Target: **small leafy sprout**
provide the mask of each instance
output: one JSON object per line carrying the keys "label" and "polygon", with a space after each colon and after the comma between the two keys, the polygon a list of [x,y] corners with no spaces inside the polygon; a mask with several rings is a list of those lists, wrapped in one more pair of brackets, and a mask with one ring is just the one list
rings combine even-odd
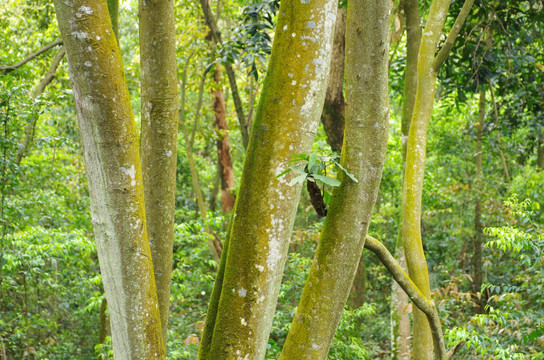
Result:
{"label": "small leafy sprout", "polygon": [[290,161],[293,165],[288,168],[277,176],[277,179],[292,171],[297,174],[289,183],[290,186],[300,183],[306,180],[320,184],[327,185],[331,187],[336,187],[340,185],[340,181],[335,177],[327,176],[333,169],[338,168],[348,176],[352,180],[357,183],[358,181],[353,174],[352,174],[336,160],[339,160],[339,155],[334,153],[325,155],[314,153],[308,154],[293,154]]}

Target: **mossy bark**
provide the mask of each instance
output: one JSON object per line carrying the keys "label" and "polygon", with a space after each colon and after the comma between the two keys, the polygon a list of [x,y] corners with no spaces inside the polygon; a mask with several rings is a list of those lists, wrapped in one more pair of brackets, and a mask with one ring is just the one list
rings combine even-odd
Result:
{"label": "mossy bark", "polygon": [[325,84],[329,71],[330,53],[337,7],[337,3],[332,0],[317,0],[312,2],[282,1],[280,7],[277,28],[268,69],[254,123],[234,212],[229,240],[228,250],[223,253],[225,260],[224,275],[219,274],[215,282],[222,285],[219,299],[212,297],[212,305],[208,313],[206,329],[213,328],[213,334],[206,332],[201,344],[200,359],[264,359],[298,201],[302,185],[289,186],[290,174],[277,178],[288,167],[292,154],[308,153],[315,136],[325,94]]}
{"label": "mossy bark", "polygon": [[66,50],[85,158],[91,203],[91,212],[103,282],[110,312],[113,340],[113,348],[116,359],[164,359],[165,355],[153,268],[147,234],[143,186],[137,136],[120,54],[109,16],[105,0],[54,0],[60,30]]}
{"label": "mossy bark", "polygon": [[174,217],[176,180],[177,134],[178,129],[177,116],[177,82],[176,45],[173,0],[139,0],[139,18],[141,69],[141,139],[140,150],[142,163],[148,235],[151,251],[158,297],[164,343],[166,343],[167,326],[170,300],[170,290],[174,233]]}
{"label": "mossy bark", "polygon": [[[406,20],[406,31],[407,35],[406,46],[406,66],[404,76],[403,104],[401,121],[402,153],[402,161],[403,177],[406,164],[406,147],[414,105],[416,97],[417,85],[417,63],[420,41],[421,43],[421,20],[418,0],[404,0],[402,3]],[[392,356],[392,360],[409,360],[411,355],[410,341],[411,337],[410,330],[409,307],[408,296],[395,280],[392,284],[391,305],[391,334]],[[402,230],[400,230],[396,246],[395,256],[402,268],[407,271],[406,261],[402,239]]]}
{"label": "mossy bark", "polygon": [[[426,153],[426,136],[432,113],[436,81],[438,70],[445,60],[462,25],[466,18],[474,0],[466,1],[443,46],[435,57],[439,39],[440,39],[450,4],[450,0],[433,0],[419,49],[417,68],[417,93],[407,142],[406,157],[406,163],[403,186],[402,213],[402,232],[403,242],[409,275],[424,296],[430,299],[430,287],[428,270],[423,248],[421,233],[421,204]],[[413,327],[413,358],[420,360],[433,359],[433,347],[431,331],[425,314],[418,309],[413,309],[414,318]]]}
{"label": "mossy bark", "polygon": [[357,183],[346,176],[340,175],[341,185],[334,191],[315,257],[294,319],[279,360],[304,359],[326,359],[343,310],[347,300],[361,255],[373,208],[376,200],[386,154],[389,116],[388,91],[388,65],[389,31],[391,3],[387,1],[356,0],[349,2],[346,32],[346,127],[342,149],[341,164],[358,179]]}

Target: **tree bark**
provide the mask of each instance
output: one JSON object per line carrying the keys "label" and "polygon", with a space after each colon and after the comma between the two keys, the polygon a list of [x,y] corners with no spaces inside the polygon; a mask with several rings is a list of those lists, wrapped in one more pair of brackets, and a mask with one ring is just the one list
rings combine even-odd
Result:
{"label": "tree bark", "polygon": [[167,328],[170,299],[170,290],[174,233],[175,192],[176,188],[177,134],[178,129],[177,118],[177,74],[174,11],[172,0],[139,0],[141,72],[141,154],[144,186],[148,236],[152,255],[154,274],[156,284],[164,343],[166,344]]}
{"label": "tree bark", "polygon": [[334,39],[332,53],[331,65],[326,94],[321,120],[327,137],[327,141],[333,151],[340,153],[342,148],[344,132],[344,114],[345,104],[343,92],[344,78],[345,40],[346,18],[346,10],[343,8],[338,8]]}
{"label": "tree bark", "polygon": [[254,123],[232,222],[227,251],[222,252],[225,259],[224,273],[220,268],[210,306],[200,350],[199,359],[234,359],[245,358],[255,360],[264,359],[295,215],[301,188],[300,184],[289,186],[289,180],[294,174],[277,177],[288,167],[292,154],[308,153],[315,136],[325,95],[325,84],[329,71],[330,51],[338,3],[332,0],[318,0],[310,2],[281,1],[276,33],[268,69]]}
{"label": "tree bark", "polygon": [[67,56],[79,123],[82,145],[84,150],[91,203],[91,213],[103,281],[111,317],[114,355],[117,360],[134,359],[165,359],[165,354],[153,267],[147,234],[142,174],[138,149],[138,140],[120,54],[104,0],[73,0],[69,3],[62,0],[55,0],[55,9]]}
{"label": "tree bark", "polygon": [[[388,65],[389,33],[391,1],[356,0],[349,3],[346,28],[346,127],[341,159],[343,166],[359,180],[355,182],[341,172],[341,185],[335,188],[313,263],[281,355],[279,360],[302,359],[326,359],[353,282],[354,277],[363,249],[366,235],[378,191],[384,164],[387,145],[389,114],[388,91]],[[372,85],[373,92],[366,90]]]}
{"label": "tree bark", "polygon": [[215,86],[212,90],[213,105],[214,113],[214,120],[217,139],[216,141],[218,158],[218,167],[221,183],[221,207],[223,212],[229,212],[234,208],[235,197],[233,192],[234,184],[234,174],[229,141],[225,102],[221,85],[221,74],[220,65],[216,64],[214,71],[214,78]]}
{"label": "tree bark", "polygon": [[[429,277],[421,236],[421,203],[426,153],[426,140],[427,130],[431,119],[437,74],[440,67],[446,59],[455,39],[471,8],[474,0],[466,0],[443,46],[435,56],[436,49],[443,30],[446,17],[450,4],[450,0],[433,0],[419,49],[417,69],[417,93],[407,142],[405,175],[403,185],[402,214],[402,230],[403,242],[409,274],[416,285],[426,297],[431,299]],[[413,336],[413,358],[420,360],[431,360],[433,356],[433,347],[431,331],[426,317],[419,309],[414,309]]]}
{"label": "tree bark", "polygon": [[112,27],[118,43],[119,45],[119,32],[118,34],[119,29],[118,22],[119,4],[119,0],[107,0],[107,5],[110,16],[111,24],[112,22]]}
{"label": "tree bark", "polygon": [[473,270],[473,290],[477,299],[478,309],[478,313],[483,313],[484,305],[481,289],[482,283],[482,247],[483,227],[481,219],[482,215],[482,200],[481,195],[483,190],[482,171],[482,164],[483,156],[482,143],[485,115],[485,89],[483,86],[479,95],[479,104],[478,121],[476,125],[476,140],[474,160],[475,164],[475,180],[474,184],[475,196],[474,221],[475,230],[474,237],[474,251],[472,260]]}

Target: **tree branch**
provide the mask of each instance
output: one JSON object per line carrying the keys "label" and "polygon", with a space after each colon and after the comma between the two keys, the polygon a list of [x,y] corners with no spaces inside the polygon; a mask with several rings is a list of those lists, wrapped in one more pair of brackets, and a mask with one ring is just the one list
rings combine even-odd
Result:
{"label": "tree branch", "polygon": [[62,41],[63,40],[59,39],[45,46],[33,53],[29,55],[24,59],[18,63],[17,63],[13,65],[0,65],[0,75],[5,75],[18,68],[22,66],[43,53],[58,45],[62,45]]}
{"label": "tree branch", "polygon": [[406,273],[384,245],[376,239],[367,235],[365,243],[365,248],[373,252],[379,259],[402,289],[406,292],[412,301],[427,317],[431,328],[435,350],[437,357],[442,360],[451,358],[464,343],[458,345],[448,352],[446,350],[439,316],[434,303],[432,300],[427,299]]}
{"label": "tree branch", "polygon": [[[43,92],[46,86],[54,79],[57,69],[65,54],[65,50],[62,46],[58,51],[53,60],[48,71],[38,85],[33,89],[31,96],[34,99],[38,98]],[[16,163],[18,166],[25,155],[32,141],[38,116],[36,115],[27,125],[25,129],[25,137],[17,152]]]}
{"label": "tree branch", "polygon": [[460,31],[467,18],[470,11],[474,3],[474,0],[466,0],[461,10],[456,19],[455,23],[450,31],[444,44],[436,56],[433,63],[433,68],[436,73],[443,64],[447,58]]}

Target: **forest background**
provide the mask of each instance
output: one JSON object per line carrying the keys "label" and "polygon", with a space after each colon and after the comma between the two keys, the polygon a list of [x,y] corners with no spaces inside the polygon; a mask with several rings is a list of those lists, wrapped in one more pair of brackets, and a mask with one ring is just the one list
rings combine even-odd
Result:
{"label": "forest background", "polygon": [[[542,228],[544,221],[543,19],[542,1],[477,1],[439,75],[434,109],[427,138],[426,178],[423,189],[422,231],[433,297],[441,318],[448,348],[466,340],[458,355],[465,359],[544,359]],[[0,341],[0,359],[69,359],[112,358],[107,310],[93,237],[87,182],[67,65],[62,52],[53,3],[15,0],[0,3],[0,156]],[[215,46],[198,2],[175,2],[178,77],[184,91],[184,106],[181,110],[176,174],[174,259],[167,350],[170,359],[195,359],[217,266],[208,244],[226,239],[232,198],[237,191],[245,157],[246,134],[240,124],[224,64],[232,64],[246,121],[251,124],[262,86],[275,29],[277,2],[222,1],[211,3],[223,40]],[[392,325],[392,278],[374,255],[366,251],[329,353],[329,359],[389,358],[396,353]],[[406,57],[406,18],[402,3],[393,3],[389,60],[391,120],[386,162],[369,232],[394,253],[401,225],[403,136],[401,125]],[[304,286],[324,222],[315,202],[305,188],[299,204],[277,307],[267,349],[267,359],[276,359],[282,348]],[[119,43],[137,125],[140,119],[140,63],[137,2],[123,1],[119,10]],[[327,202],[341,168],[332,166],[339,142],[321,125],[310,154],[293,154],[317,164],[305,177],[315,178]],[[216,145],[227,133],[233,174],[226,185]],[[225,98],[226,122],[219,127],[213,102],[220,94]],[[8,67],[52,42],[54,46],[13,70]],[[425,19],[431,2],[420,1],[421,19]],[[451,13],[458,14],[461,4],[453,3]],[[403,310],[411,314],[413,305],[407,303]],[[477,252],[479,238],[484,246]],[[450,27],[456,16],[447,19]]]}

